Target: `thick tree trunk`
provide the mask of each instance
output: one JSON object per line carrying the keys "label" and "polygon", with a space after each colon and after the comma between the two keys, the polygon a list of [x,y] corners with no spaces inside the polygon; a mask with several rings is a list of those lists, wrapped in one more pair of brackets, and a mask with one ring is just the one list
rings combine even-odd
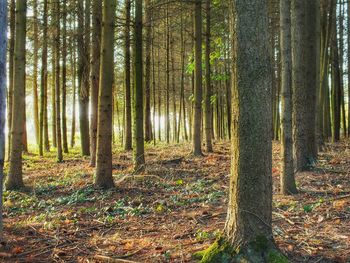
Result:
{"label": "thick tree trunk", "polygon": [[132,128],[131,93],[131,74],[130,57],[131,59],[130,50],[130,26],[131,8],[131,4],[130,0],[125,0],[125,13],[124,44],[124,56],[125,56],[124,60],[125,74],[124,78],[125,90],[125,110],[124,145],[124,149],[128,151],[132,149]]}
{"label": "thick tree trunk", "polygon": [[100,61],[101,29],[102,7],[102,2],[99,0],[93,0],[92,4],[93,14],[92,20],[93,24],[92,33],[92,54],[91,77],[91,110],[90,133],[90,151],[91,153],[90,166],[94,167],[96,162],[96,156],[97,134],[98,112],[99,79]]}
{"label": "thick tree trunk", "polygon": [[194,35],[195,39],[195,56],[194,54],[195,62],[195,80],[194,101],[193,124],[193,154],[196,156],[201,156],[202,154],[201,144],[202,134],[201,130],[202,122],[202,15],[201,0],[195,0],[195,6],[194,25],[195,31]]}
{"label": "thick tree trunk", "polygon": [[116,5],[115,1],[104,0],[103,7],[103,13],[101,55],[99,94],[98,113],[97,151],[96,162],[96,170],[95,185],[102,188],[113,188],[114,184],[112,174],[112,114],[113,92],[114,70],[114,26]]}
{"label": "thick tree trunk", "polygon": [[134,37],[134,48],[133,52],[134,56],[134,68],[135,72],[134,87],[134,145],[134,169],[136,173],[143,171],[145,162],[144,150],[144,146],[143,111],[143,97],[144,93],[143,88],[143,65],[142,46],[143,48],[142,33],[143,26],[142,17],[142,13],[143,5],[142,0],[136,0],[135,5],[135,14]]}
{"label": "thick tree trunk", "polygon": [[283,256],[275,249],[271,225],[272,221],[272,158],[271,127],[272,123],[271,100],[272,68],[269,49],[268,36],[268,25],[266,1],[254,0],[248,6],[245,0],[234,0],[231,6],[233,20],[231,27],[232,43],[233,51],[233,102],[232,157],[230,190],[227,219],[225,229],[225,234],[210,248],[206,250],[202,258],[202,262],[271,262],[270,254],[277,255],[280,260]]}
{"label": "thick tree trunk", "polygon": [[11,129],[11,145],[10,164],[6,187],[9,190],[17,189],[24,186],[22,172],[23,131],[24,133],[23,125],[25,110],[25,73],[26,51],[25,47],[26,39],[26,18],[27,0],[20,0],[16,2],[16,21],[15,38],[14,61],[14,78],[13,82],[14,88],[12,113],[13,113]]}
{"label": "thick tree trunk", "polygon": [[281,194],[295,194],[297,191],[294,174],[293,153],[292,123],[292,63],[291,40],[291,15],[290,17],[291,3],[289,0],[281,0],[280,3],[281,50],[281,74],[282,104],[282,125],[281,136],[283,160],[282,164],[281,185]]}

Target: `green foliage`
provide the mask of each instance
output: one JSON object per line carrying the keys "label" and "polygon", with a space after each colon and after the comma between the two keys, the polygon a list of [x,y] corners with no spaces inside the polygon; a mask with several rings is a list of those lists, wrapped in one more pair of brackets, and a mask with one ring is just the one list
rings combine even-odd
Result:
{"label": "green foliage", "polygon": [[275,250],[270,250],[268,253],[267,259],[267,263],[287,263],[289,262],[287,258],[281,253]]}

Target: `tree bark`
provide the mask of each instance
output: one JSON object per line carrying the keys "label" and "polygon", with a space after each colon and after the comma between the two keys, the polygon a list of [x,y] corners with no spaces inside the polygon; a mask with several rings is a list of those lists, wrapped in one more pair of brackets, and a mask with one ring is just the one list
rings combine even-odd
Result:
{"label": "tree bark", "polygon": [[125,0],[125,18],[124,37],[125,37],[124,44],[124,56],[125,56],[124,60],[125,74],[124,78],[125,90],[125,116],[124,149],[128,151],[132,149],[132,133],[131,100],[131,75],[130,56],[131,58],[130,51],[130,26],[131,8],[131,4],[130,0]]}
{"label": "tree bark", "polygon": [[33,11],[34,15],[33,20],[33,25],[34,31],[33,29],[34,38],[33,63],[34,61],[33,70],[33,117],[34,121],[35,137],[37,145],[39,145],[39,115],[38,94],[38,59],[39,45],[39,41],[38,18],[39,20],[38,13],[38,2],[39,1],[35,0],[33,2]]}
{"label": "tree bark", "polygon": [[202,15],[201,0],[195,0],[195,7],[194,23],[195,33],[194,32],[195,39],[195,79],[194,102],[193,125],[193,154],[196,156],[202,156],[201,141],[202,131],[201,133],[202,115]]}
{"label": "tree bark", "polygon": [[144,151],[144,146],[143,111],[143,98],[144,94],[143,85],[143,62],[142,49],[143,45],[142,36],[143,25],[142,16],[143,3],[142,0],[136,0],[135,5],[135,14],[134,37],[134,48],[133,52],[134,56],[134,68],[135,72],[134,87],[134,145],[134,169],[135,173],[143,171],[145,162]]}
{"label": "tree bark", "polygon": [[290,17],[291,3],[289,0],[280,0],[280,12],[281,48],[281,74],[282,104],[282,127],[281,131],[282,151],[283,156],[281,180],[281,194],[295,194],[297,191],[294,174],[293,154],[292,121],[292,63],[291,40],[291,15]]}
{"label": "tree bark", "polygon": [[99,84],[100,56],[101,44],[101,29],[102,7],[102,2],[99,0],[93,0],[92,5],[93,13],[92,44],[92,54],[91,77],[91,110],[90,133],[90,149],[91,155],[90,162],[90,166],[94,167],[96,162],[97,129],[98,117],[98,106]]}
{"label": "tree bark", "polygon": [[114,70],[114,26],[116,5],[116,1],[103,0],[103,7],[102,40],[101,49],[100,77],[99,92],[98,115],[97,147],[95,185],[106,189],[114,187],[114,184],[112,174],[112,124],[113,92]]}
{"label": "tree bark", "polygon": [[24,185],[23,181],[22,168],[23,132],[24,132],[23,125],[25,110],[24,112],[25,104],[25,73],[26,51],[25,47],[26,39],[26,20],[27,0],[18,0],[16,3],[16,16],[14,62],[14,78],[13,82],[14,88],[12,113],[13,113],[11,129],[11,145],[10,164],[6,187],[8,190],[12,190],[22,188]]}
{"label": "tree bark", "polygon": [[66,114],[67,94],[67,14],[67,0],[63,0],[62,2],[63,7],[62,14],[63,12],[62,21],[63,26],[62,39],[62,90],[62,144],[64,153],[69,153],[68,149],[67,128],[67,118]]}

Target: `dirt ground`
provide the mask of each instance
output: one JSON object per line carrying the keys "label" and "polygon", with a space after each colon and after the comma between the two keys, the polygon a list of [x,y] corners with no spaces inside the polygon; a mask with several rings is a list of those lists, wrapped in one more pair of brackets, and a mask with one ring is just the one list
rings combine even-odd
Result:
{"label": "dirt ground", "polygon": [[[93,188],[93,168],[90,168],[88,159],[81,158],[76,150],[65,157],[64,163],[56,164],[54,152],[42,159],[35,155],[25,155],[25,182],[29,189],[22,192],[5,192],[4,209],[6,242],[1,245],[0,262],[123,262],[177,262],[193,262],[192,254],[207,247],[220,233],[225,223],[230,162],[230,144],[225,142],[215,144],[215,153],[206,155],[202,158],[195,158],[190,155],[190,144],[147,146],[147,163],[146,176],[131,176],[132,166],[132,153],[115,152],[114,170],[116,189],[104,192]],[[315,168],[297,175],[297,184],[300,191],[299,195],[286,197],[278,194],[280,167],[280,147],[276,142],[273,149],[274,161],[273,168],[274,190],[273,230],[277,244],[292,262],[348,262],[350,258],[350,144],[343,142],[335,145],[327,145],[321,154]]]}

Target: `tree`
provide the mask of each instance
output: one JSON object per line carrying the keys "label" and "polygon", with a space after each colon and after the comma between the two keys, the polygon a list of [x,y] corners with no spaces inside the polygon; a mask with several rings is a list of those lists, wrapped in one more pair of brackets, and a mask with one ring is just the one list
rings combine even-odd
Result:
{"label": "tree", "polygon": [[90,133],[90,150],[91,156],[90,160],[90,164],[93,168],[96,162],[97,134],[98,112],[98,106],[99,84],[100,56],[101,30],[102,8],[102,2],[99,0],[93,0],[92,5],[93,12],[92,21],[93,25],[92,30],[92,54],[91,77],[91,110]]}
{"label": "tree", "polygon": [[280,10],[281,44],[281,75],[282,97],[282,127],[281,132],[282,150],[283,158],[281,180],[281,192],[284,194],[293,194],[297,192],[294,175],[293,154],[292,122],[292,64],[291,41],[291,18],[290,13],[291,5],[289,0],[280,0]]}
{"label": "tree", "polygon": [[33,107],[34,123],[35,133],[36,143],[39,144],[39,116],[38,95],[38,62],[39,42],[38,15],[38,2],[39,1],[35,0],[33,2],[34,19],[33,23],[34,23],[33,27],[34,27],[33,31],[34,35],[34,47],[33,45],[34,50],[33,61],[34,62],[33,69]]}
{"label": "tree", "polygon": [[205,98],[205,115],[204,113],[205,121],[205,136],[206,148],[207,152],[213,152],[212,141],[212,111],[211,98],[212,94],[211,81],[211,74],[210,55],[211,51],[210,46],[211,34],[211,30],[210,26],[211,26],[210,20],[211,18],[210,14],[211,8],[211,0],[206,0],[206,11],[207,15],[206,20],[206,39],[205,62],[205,66],[206,72],[205,79],[206,83]]}
{"label": "tree", "polygon": [[63,26],[62,39],[62,90],[62,141],[63,149],[64,153],[68,153],[68,151],[67,127],[66,107],[67,101],[67,0],[63,0],[65,1],[62,1],[63,7],[62,13],[63,13],[62,22]]}
{"label": "tree", "polygon": [[90,0],[85,0],[85,11],[84,8],[84,0],[78,0],[78,28],[77,32],[78,56],[78,81],[79,115],[80,132],[81,144],[82,155],[86,156],[90,156],[89,121],[88,115],[89,113],[89,54],[89,50],[90,40],[89,42],[90,34]]}
{"label": "tree", "polygon": [[113,93],[114,65],[114,22],[116,6],[116,1],[104,0],[103,3],[103,18],[101,54],[100,73],[100,85],[98,109],[98,119],[97,142],[97,151],[96,170],[95,185],[102,188],[112,188],[114,185],[112,174],[112,115]]}
{"label": "tree", "polygon": [[61,104],[60,99],[61,95],[60,88],[60,2],[58,1],[53,2],[54,26],[54,43],[55,69],[55,101],[56,113],[55,117],[56,127],[55,134],[56,132],[57,159],[58,163],[63,161],[62,146],[61,119]]}
{"label": "tree", "polygon": [[25,109],[25,73],[26,51],[25,47],[26,39],[26,20],[27,0],[18,0],[16,3],[16,22],[15,37],[14,60],[14,75],[13,84],[14,88],[12,113],[13,113],[11,129],[11,141],[10,164],[8,176],[6,184],[6,188],[10,190],[18,189],[23,187],[22,162],[23,139],[24,127],[23,125]]}
{"label": "tree", "polygon": [[47,63],[47,53],[48,49],[47,38],[47,29],[48,19],[47,15],[48,9],[48,0],[44,0],[43,21],[43,41],[41,61],[42,66],[41,69],[40,95],[40,110],[39,133],[39,155],[43,157],[44,140],[45,134],[44,136],[45,130],[44,124],[45,120],[45,113],[46,115],[46,120],[47,118]]}
{"label": "tree", "polygon": [[269,52],[267,8],[266,1],[251,0],[247,6],[247,0],[234,0],[231,4],[231,27],[233,64],[233,100],[232,155],[231,174],[228,212],[224,235],[207,250],[200,254],[203,262],[270,262],[272,257],[283,258],[274,245],[271,223],[272,219],[272,177],[271,173],[272,161],[271,127],[272,123],[271,94],[272,76],[271,72],[272,68]]}
{"label": "tree", "polygon": [[151,13],[151,9],[150,0],[145,0],[145,14],[146,36],[146,41],[145,39],[146,44],[145,53],[146,53],[145,58],[145,98],[144,117],[145,141],[149,142],[152,140],[152,136],[151,113],[151,85],[151,43],[152,39],[151,38],[152,34]]}
{"label": "tree", "polygon": [[143,85],[143,54],[142,50],[143,46],[142,36],[143,24],[142,17],[143,5],[142,0],[136,0],[135,5],[135,14],[134,37],[134,47],[133,51],[134,57],[134,71],[135,76],[134,81],[134,128],[134,150],[134,166],[135,172],[139,172],[143,170],[145,162],[144,151],[144,146],[143,111],[143,100],[144,96]]}
{"label": "tree", "polygon": [[194,57],[195,61],[195,73],[194,71],[195,79],[194,102],[193,127],[193,154],[196,156],[202,156],[201,144],[201,140],[202,112],[202,9],[201,5],[202,1],[200,0],[195,0],[195,7],[194,23],[195,33],[194,32],[195,39],[195,53]]}
{"label": "tree", "polygon": [[5,150],[5,136],[6,114],[6,61],[7,39],[7,1],[0,1],[0,239],[4,238],[3,237],[3,218],[2,214],[3,202],[3,182],[4,172]]}
{"label": "tree", "polygon": [[132,150],[132,133],[131,102],[131,77],[130,56],[131,58],[130,51],[130,28],[131,6],[131,0],[125,0],[125,13],[124,42],[124,69],[125,73],[124,74],[125,96],[125,116],[124,148],[126,150]]}
{"label": "tree", "polygon": [[[316,104],[316,91],[317,79],[316,56],[315,58],[317,44],[316,43],[317,39],[315,31],[316,19],[315,12],[317,12],[314,1],[293,0],[291,10],[292,36],[292,44],[293,64],[292,68],[293,76],[293,124],[294,150],[295,170],[300,171],[307,169],[316,159],[316,134],[315,130]],[[305,50],[308,50],[306,57]]]}

